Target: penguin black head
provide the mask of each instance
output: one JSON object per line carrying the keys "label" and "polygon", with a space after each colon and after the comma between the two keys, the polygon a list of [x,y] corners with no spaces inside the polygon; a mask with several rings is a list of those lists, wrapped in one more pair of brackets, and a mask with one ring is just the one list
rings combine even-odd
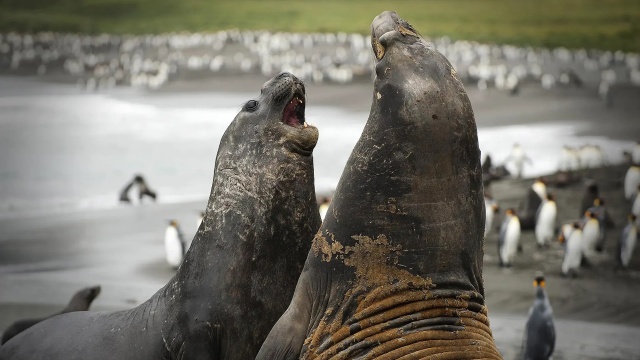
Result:
{"label": "penguin black head", "polygon": [[594,200],[593,204],[596,206],[599,206],[604,205],[604,200],[602,198],[596,197]]}
{"label": "penguin black head", "polygon": [[497,203],[496,205],[495,203],[491,205],[491,207],[494,213],[498,213],[500,212],[500,208]]}
{"label": "penguin black head", "polygon": [[534,285],[534,287],[540,287],[544,288],[545,286],[545,278],[542,272],[537,272],[533,283]]}
{"label": "penguin black head", "polygon": [[548,193],[546,197],[547,197],[547,200],[551,201],[555,201],[555,195],[552,193]]}
{"label": "penguin black head", "polygon": [[516,212],[514,208],[508,208],[505,213],[507,215],[516,215]]}
{"label": "penguin black head", "polygon": [[576,229],[581,229],[581,224],[578,222],[574,222],[573,224],[573,228]]}
{"label": "penguin black head", "polygon": [[179,226],[178,225],[178,224],[177,220],[173,219],[172,219],[170,220],[169,221],[169,225],[175,227]]}
{"label": "penguin black head", "polygon": [[635,214],[631,213],[628,216],[629,221],[631,222],[635,222],[636,218],[637,218]]}

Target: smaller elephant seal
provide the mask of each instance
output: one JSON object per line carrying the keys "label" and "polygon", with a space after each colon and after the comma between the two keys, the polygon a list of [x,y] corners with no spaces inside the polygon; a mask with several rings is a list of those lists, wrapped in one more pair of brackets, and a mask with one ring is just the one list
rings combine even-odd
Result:
{"label": "smaller elephant seal", "polygon": [[318,129],[305,123],[305,85],[292,74],[281,73],[264,85],[258,98],[245,103],[222,137],[216,158],[212,188],[203,221],[174,277],[147,301],[133,309],[110,313],[87,312],[66,314],[44,321],[19,335],[0,349],[0,359],[174,359],[214,359],[237,360],[253,359],[276,321],[286,309],[320,223],[314,186],[314,172],[312,152],[318,140]]}
{"label": "smaller elephant seal", "polygon": [[78,311],[86,311],[100,292],[101,288],[100,286],[94,286],[85,288],[77,292],[71,299],[66,307],[59,312],[51,315],[47,317],[19,320],[10,325],[4,332],[2,337],[1,344],[5,343],[18,334],[38,323],[44,320],[59,314]]}

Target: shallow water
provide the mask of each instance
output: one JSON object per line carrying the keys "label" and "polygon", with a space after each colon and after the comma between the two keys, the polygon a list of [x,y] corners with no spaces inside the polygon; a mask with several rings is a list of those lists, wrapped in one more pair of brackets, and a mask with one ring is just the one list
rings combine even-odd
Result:
{"label": "shallow water", "polygon": [[[31,79],[0,77],[0,136],[0,217],[14,217],[30,214],[117,207],[119,191],[137,172],[143,174],[152,188],[159,193],[159,202],[170,203],[207,198],[210,190],[216,151],[222,134],[243,103],[256,94],[226,94],[212,93],[195,95],[203,101],[201,106],[193,106],[193,97],[184,93],[171,94],[149,100],[144,94],[133,89],[114,90],[110,93],[83,93],[72,85],[38,83]],[[622,151],[631,148],[632,143],[599,137],[578,137],[579,124],[558,122],[550,124],[479,128],[479,143],[483,154],[492,154],[495,164],[500,164],[507,156],[514,142],[519,142],[534,162],[524,170],[525,177],[554,172],[562,145],[596,144],[601,146],[610,163],[622,160]],[[338,108],[307,106],[307,121],[319,127],[320,138],[314,153],[316,176],[316,191],[320,194],[331,192],[336,186],[344,166],[365,124],[368,114],[346,111]],[[135,199],[135,188],[129,196]]]}

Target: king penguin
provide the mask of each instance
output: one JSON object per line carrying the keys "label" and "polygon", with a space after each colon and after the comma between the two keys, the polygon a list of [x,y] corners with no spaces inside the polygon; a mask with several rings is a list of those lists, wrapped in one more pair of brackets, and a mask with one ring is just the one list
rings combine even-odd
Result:
{"label": "king penguin", "polygon": [[600,225],[598,220],[596,214],[588,210],[587,210],[584,217],[583,221],[582,232],[582,248],[584,256],[589,260],[593,260],[595,254],[595,250],[600,234]]}
{"label": "king penguin", "polygon": [[565,250],[563,260],[561,267],[561,272],[563,276],[571,275],[577,277],[582,258],[582,230],[579,223],[577,222],[573,224],[573,228],[565,244]]}
{"label": "king penguin", "polygon": [[618,257],[619,265],[625,270],[628,266],[630,261],[637,241],[638,233],[638,227],[636,223],[636,216],[632,214],[629,214],[628,219],[628,223],[623,230],[620,240],[618,248]]}
{"label": "king penguin", "polygon": [[608,214],[606,209],[604,199],[598,197],[594,199],[593,206],[587,210],[594,214],[598,220],[600,229],[598,239],[595,246],[595,250],[599,252],[603,251],[606,238],[606,228],[607,222],[608,218]]}
{"label": "king penguin", "polygon": [[557,240],[562,244],[565,244],[574,228],[572,223],[566,223],[561,226]]}
{"label": "king penguin", "polygon": [[640,185],[633,201],[631,209],[631,213],[636,216],[636,218],[640,217]]}
{"label": "king penguin", "polygon": [[511,208],[506,210],[504,219],[502,223],[499,237],[498,246],[500,265],[502,267],[511,267],[517,250],[521,232],[520,222],[518,217],[516,214],[514,209]]}
{"label": "king penguin", "polygon": [[540,177],[535,179],[534,183],[528,189],[523,208],[519,216],[521,224],[522,230],[535,230],[536,215],[542,202],[547,198],[546,180]]}
{"label": "king penguin", "polygon": [[184,255],[186,251],[185,242],[182,233],[176,220],[170,220],[169,225],[165,232],[165,239],[164,239],[166,255],[166,259],[168,263],[172,268],[177,269],[181,263],[183,259]]}
{"label": "king penguin", "polygon": [[486,216],[485,223],[484,238],[486,239],[488,235],[492,228],[495,217],[499,212],[499,206],[496,201],[489,196],[485,195],[484,199],[485,205]]}
{"label": "king penguin", "polygon": [[625,198],[628,200],[633,200],[638,190],[640,183],[640,165],[632,165],[628,170],[625,175],[624,184]]}
{"label": "king penguin", "polygon": [[545,201],[540,206],[537,213],[536,218],[535,234],[538,247],[543,247],[549,244],[553,238],[556,224],[557,210],[554,194],[548,193]]}
{"label": "king penguin", "polygon": [[636,165],[640,165],[640,142],[636,142],[636,143],[631,153],[632,163]]}
{"label": "king penguin", "polygon": [[535,297],[534,301],[529,310],[529,316],[525,328],[523,342],[524,360],[549,360],[554,350],[556,337],[553,319],[553,312],[547,295],[545,289],[545,276],[541,273],[537,273],[534,281]]}

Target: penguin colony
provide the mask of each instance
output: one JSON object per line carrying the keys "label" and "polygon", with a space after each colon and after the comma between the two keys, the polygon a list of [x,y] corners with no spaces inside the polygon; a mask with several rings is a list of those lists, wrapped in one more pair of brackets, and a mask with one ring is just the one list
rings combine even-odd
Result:
{"label": "penguin colony", "polygon": [[[590,172],[607,165],[600,149],[596,146],[586,145],[576,152],[566,145],[559,156],[559,164],[557,173],[543,178],[537,178],[531,182],[528,192],[517,207],[509,208],[503,215],[498,212],[499,207],[495,197],[500,198],[500,194],[492,194],[491,183],[502,178],[494,177],[485,182],[485,200],[486,218],[485,239],[496,238],[498,246],[497,263],[502,267],[517,267],[518,258],[528,254],[520,255],[522,247],[521,235],[528,231],[533,231],[538,255],[543,257],[561,248],[562,255],[562,264],[559,273],[564,276],[578,277],[581,269],[592,267],[596,268],[608,259],[615,259],[616,270],[627,269],[632,259],[636,243],[640,214],[640,142],[628,152],[628,166],[624,175],[618,179],[611,179],[617,184],[624,185],[624,195],[626,203],[625,218],[613,219],[607,209],[606,199],[600,193],[598,184],[589,179]],[[559,188],[571,185],[583,188],[582,201],[574,219],[558,219],[559,209],[553,192],[549,190],[549,185]],[[627,224],[622,233],[615,234],[610,230],[616,222],[620,224]],[[523,160],[526,156],[516,144],[518,156]],[[494,224],[499,221],[501,225],[498,232]],[[607,242],[613,242],[615,237],[616,244],[607,247]],[[587,151],[586,156],[582,156],[582,148]],[[515,157],[512,152],[506,159]],[[517,172],[513,177],[518,178]]]}
{"label": "penguin colony", "polygon": [[[95,36],[46,32],[32,34],[0,33],[0,69],[11,73],[44,76],[63,73],[74,77],[79,87],[87,91],[101,91],[117,86],[131,86],[158,89],[173,79],[201,78],[223,72],[233,74],[254,73],[270,77],[282,71],[292,72],[305,81],[347,83],[359,79],[371,79],[374,70],[369,36],[343,33],[295,33],[227,30],[213,33],[171,33],[158,35],[122,36],[104,34]],[[482,90],[492,87],[515,95],[523,83],[538,84],[542,89],[588,87],[608,106],[614,103],[611,88],[622,85],[640,86],[640,54],[582,49],[572,50],[566,48],[544,49],[524,48],[507,45],[492,45],[466,41],[453,41],[446,37],[431,39],[438,51],[451,61],[461,80]]]}

